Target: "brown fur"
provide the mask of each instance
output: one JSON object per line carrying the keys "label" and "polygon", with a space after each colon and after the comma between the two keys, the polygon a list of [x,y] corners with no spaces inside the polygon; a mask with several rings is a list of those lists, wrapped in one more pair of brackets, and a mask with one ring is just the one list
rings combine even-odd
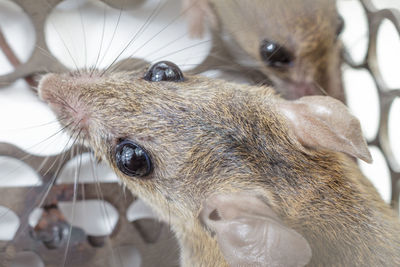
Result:
{"label": "brown fur", "polygon": [[[78,131],[98,157],[108,162],[129,189],[153,207],[162,219],[170,223],[180,243],[182,250],[182,266],[227,266],[213,235],[203,227],[198,217],[204,200],[212,194],[245,191],[258,196],[274,210],[286,224],[305,237],[311,246],[313,256],[309,266],[396,266],[400,264],[400,226],[398,218],[382,200],[370,182],[363,176],[353,160],[344,154],[303,148],[276,107],[280,100],[270,88],[239,85],[193,76],[180,83],[166,82],[149,82],[142,79],[143,73],[116,73],[106,77],[74,77],[67,75],[48,75],[40,83],[40,96],[49,102],[59,117],[69,117],[61,123],[67,125],[74,122],[68,129],[72,135]],[[129,138],[144,147],[152,158],[154,169],[147,179],[131,178],[121,173],[115,165],[114,152],[116,143],[119,138]],[[60,98],[66,100],[66,105]]]}
{"label": "brown fur", "polygon": [[[188,17],[192,32],[198,34],[202,20],[208,20],[221,39],[224,46],[232,60],[236,63],[259,70],[273,82],[275,88],[286,98],[294,99],[305,95],[324,94],[323,90],[330,96],[344,101],[345,97],[342,86],[340,66],[341,62],[341,43],[337,38],[337,31],[339,24],[339,17],[336,7],[336,1],[332,0],[250,0],[183,0],[186,5],[192,4],[192,11]],[[259,50],[260,44],[264,38],[278,43],[294,54],[295,58],[293,66],[286,68],[276,68],[266,65],[261,58]],[[205,8],[207,1],[210,8]]]}

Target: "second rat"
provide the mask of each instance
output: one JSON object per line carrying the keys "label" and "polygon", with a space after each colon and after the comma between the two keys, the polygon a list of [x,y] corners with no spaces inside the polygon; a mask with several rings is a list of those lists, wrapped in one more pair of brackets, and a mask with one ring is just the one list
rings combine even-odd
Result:
{"label": "second rat", "polygon": [[[220,40],[221,47],[211,55],[216,60],[216,68],[224,67],[241,69],[241,73],[255,77],[256,84],[266,79],[271,83],[282,96],[288,99],[294,99],[307,95],[328,95],[344,102],[345,98],[341,77],[341,53],[342,45],[338,37],[344,26],[343,20],[338,13],[336,7],[336,0],[283,0],[279,1],[269,0],[256,0],[252,1],[242,0],[183,0],[185,9],[188,14],[189,26],[191,33],[196,36],[201,36],[206,24],[211,26],[215,37]],[[255,75],[258,71],[264,75]]]}

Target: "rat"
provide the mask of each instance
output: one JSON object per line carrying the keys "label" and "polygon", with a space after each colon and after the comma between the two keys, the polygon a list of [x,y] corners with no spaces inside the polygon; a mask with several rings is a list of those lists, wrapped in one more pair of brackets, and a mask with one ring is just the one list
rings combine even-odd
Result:
{"label": "rat", "polygon": [[183,5],[188,17],[189,31],[193,37],[203,35],[205,24],[209,24],[214,33],[214,37],[220,45],[210,56],[214,58],[213,64],[217,67],[225,66],[238,68],[242,66],[241,73],[248,75],[257,83],[263,82],[272,84],[281,95],[288,99],[295,99],[307,95],[328,95],[345,102],[345,96],[342,83],[341,70],[341,59],[342,43],[338,37],[344,27],[344,21],[338,13],[335,0],[283,0],[279,1],[269,0],[256,0],[252,1],[242,0],[184,0]]}
{"label": "rat", "polygon": [[328,96],[306,96],[294,101],[282,99],[271,87],[245,85],[199,76],[183,74],[177,66],[170,62],[160,62],[145,70],[114,72],[75,72],[60,74],[47,74],[39,81],[39,95],[52,109],[69,135],[91,149],[98,159],[107,162],[130,191],[142,199],[159,215],[160,219],[169,223],[181,247],[181,266],[398,266],[400,262],[400,225],[398,217],[381,198],[373,186],[361,172],[353,158],[371,162],[371,156],[362,135],[359,122],[340,101]]}

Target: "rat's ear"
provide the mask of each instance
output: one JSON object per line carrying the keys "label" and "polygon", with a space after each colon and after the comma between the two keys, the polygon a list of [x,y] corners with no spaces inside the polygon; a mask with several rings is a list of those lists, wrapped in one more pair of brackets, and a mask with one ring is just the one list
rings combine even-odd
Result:
{"label": "rat's ear", "polygon": [[254,196],[246,193],[233,193],[210,196],[205,202],[202,210],[200,214],[200,218],[203,224],[216,235],[217,242],[225,259],[230,266],[303,266],[307,264],[311,258],[311,250],[309,244],[300,234],[284,225],[270,207]]}
{"label": "rat's ear", "polygon": [[283,101],[278,104],[279,109],[288,120],[289,126],[293,130],[299,141],[303,145],[315,148],[322,148],[345,153],[371,163],[372,159],[366,143],[363,137],[359,120],[351,114],[346,106],[341,102],[333,98],[326,96],[306,96],[294,101]]}
{"label": "rat's ear", "polygon": [[191,37],[201,38],[204,33],[204,28],[207,21],[211,22],[212,26],[216,24],[216,20],[214,15],[210,7],[208,0],[183,0],[183,12],[185,12],[188,20],[189,26],[189,33]]}

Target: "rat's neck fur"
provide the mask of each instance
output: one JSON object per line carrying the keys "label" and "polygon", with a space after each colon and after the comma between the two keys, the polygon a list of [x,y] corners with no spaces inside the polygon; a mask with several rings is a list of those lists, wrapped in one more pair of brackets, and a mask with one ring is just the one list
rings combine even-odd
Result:
{"label": "rat's neck fur", "polygon": [[[286,208],[281,205],[281,216],[286,223],[304,236],[311,245],[313,256],[309,266],[349,266],[350,262],[352,266],[398,266],[400,262],[400,225],[397,215],[382,200],[373,185],[364,177],[355,163],[346,156],[338,154],[339,161],[331,161],[332,167],[324,166],[329,172],[324,176],[317,173],[311,177],[313,183],[321,183],[313,188],[311,193],[307,190],[299,190],[299,194],[290,199],[285,203],[293,208]],[[306,192],[309,197],[302,200],[301,195]]]}
{"label": "rat's neck fur", "polygon": [[[382,200],[372,185],[361,173],[353,160],[346,156],[338,153],[334,154],[328,153],[332,155],[325,158],[315,158],[316,162],[320,161],[321,167],[314,172],[300,174],[312,185],[303,184],[297,188],[296,181],[290,181],[291,177],[274,178],[279,181],[272,186],[286,188],[286,196],[280,195],[269,196],[265,195],[260,196],[267,200],[271,199],[270,206],[279,214],[281,219],[289,226],[305,237],[312,249],[313,256],[309,266],[349,266],[350,262],[352,266],[397,266],[400,262],[400,228],[397,216]],[[201,224],[197,217],[193,216],[194,221],[177,222],[173,227],[182,248],[181,259],[182,266],[227,266],[215,239]],[[269,186],[271,177],[264,177],[264,188]],[[288,187],[293,189],[288,191]]]}

